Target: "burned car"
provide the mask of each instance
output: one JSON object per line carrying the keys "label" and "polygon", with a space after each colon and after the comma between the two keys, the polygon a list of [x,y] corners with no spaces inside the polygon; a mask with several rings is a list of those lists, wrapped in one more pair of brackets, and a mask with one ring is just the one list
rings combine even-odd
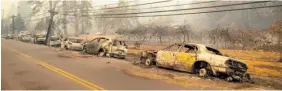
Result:
{"label": "burned car", "polygon": [[123,41],[116,39],[104,37],[99,37],[97,38],[96,38],[84,44],[83,51],[83,52],[97,54],[99,56],[107,56],[119,58],[124,59],[127,54],[127,46],[125,42],[126,41]]}
{"label": "burned car", "polygon": [[57,47],[61,45],[61,42],[58,36],[51,36],[50,40],[47,45],[52,47],[54,47],[52,46]]}
{"label": "burned car", "polygon": [[25,42],[32,42],[33,39],[31,34],[27,34],[25,35],[21,35],[21,37],[19,37],[19,40]]}
{"label": "burned car", "polygon": [[141,55],[140,60],[142,64],[143,62],[146,66],[155,65],[159,67],[169,68],[177,70],[195,73],[202,77],[213,76],[223,76],[229,81],[248,81],[251,79],[249,74],[247,72],[248,67],[247,66],[244,62],[228,57],[225,56],[216,49],[200,44],[188,43],[184,43],[182,44],[174,44],[167,47],[162,50],[156,51],[150,51],[142,52]]}
{"label": "burned car", "polygon": [[14,39],[15,37],[15,35],[13,34],[9,34],[4,38],[7,39]]}
{"label": "burned car", "polygon": [[9,35],[6,34],[3,34],[2,33],[1,38],[5,38]]}
{"label": "burned car", "polygon": [[34,43],[38,44],[42,44],[45,43],[46,38],[46,34],[37,34],[33,36],[34,40]]}
{"label": "burned car", "polygon": [[83,50],[83,42],[82,44],[83,39],[76,37],[69,37],[71,38],[67,38],[63,41],[65,42],[64,48],[68,50]]}
{"label": "burned car", "polygon": [[18,35],[17,34],[17,39],[20,40],[21,40],[21,38],[25,36],[26,38],[26,35],[30,35],[31,34],[27,31],[20,31]]}

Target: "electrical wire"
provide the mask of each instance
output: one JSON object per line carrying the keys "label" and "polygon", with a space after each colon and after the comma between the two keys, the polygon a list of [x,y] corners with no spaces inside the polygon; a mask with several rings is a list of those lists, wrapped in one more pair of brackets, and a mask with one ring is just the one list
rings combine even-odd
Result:
{"label": "electrical wire", "polygon": [[214,8],[221,7],[236,6],[240,5],[253,4],[260,3],[271,2],[269,1],[258,1],[254,2],[246,2],[242,3],[230,4],[223,5],[209,6],[200,7],[192,8],[177,9],[169,10],[164,10],[156,11],[142,12],[127,13],[121,13],[107,14],[93,14],[96,16],[101,15],[99,16],[112,15],[125,15],[138,14],[142,14],[153,13],[168,12],[182,11],[187,10],[195,10],[199,9]]}
{"label": "electrical wire", "polygon": [[95,17],[98,18],[127,18],[142,17],[149,17],[164,16],[170,16],[185,15],[198,14],[213,13],[222,12],[235,11],[246,10],[255,9],[266,8],[281,7],[282,5],[274,5],[270,6],[266,6],[256,7],[245,8],[231,9],[221,10],[207,11],[200,12],[186,13],[171,14],[158,15],[154,15],[140,16],[130,16],[116,17]]}
{"label": "electrical wire", "polygon": [[[106,8],[96,9],[99,10],[110,9],[114,9],[128,7],[139,6],[148,5],[160,3],[169,2],[173,0],[161,0],[163,1],[152,2],[139,4],[132,5],[122,6],[114,7]],[[73,12],[73,11],[66,11],[69,12]],[[74,11],[74,13],[75,12],[77,11]]]}
{"label": "electrical wire", "polygon": [[[170,5],[162,6],[158,6],[146,8],[132,9],[126,9],[129,10],[135,10],[148,9],[160,8],[171,7],[178,6],[191,5],[203,4],[208,3],[219,2],[217,1],[206,1],[204,2],[198,2],[190,3],[182,4]],[[82,10],[85,11],[93,11],[93,9],[92,10]],[[94,9],[95,10],[104,10],[102,9]],[[117,11],[123,11],[121,10],[114,10]]]}

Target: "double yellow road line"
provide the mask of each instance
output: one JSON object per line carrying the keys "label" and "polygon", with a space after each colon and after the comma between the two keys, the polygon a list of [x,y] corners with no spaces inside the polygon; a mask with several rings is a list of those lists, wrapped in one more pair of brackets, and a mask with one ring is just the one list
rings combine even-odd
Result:
{"label": "double yellow road line", "polygon": [[40,65],[53,71],[71,80],[84,86],[92,90],[105,90],[105,89],[94,84],[83,79],[69,73],[60,69],[45,62],[30,56],[20,52],[12,48],[10,48],[6,46],[1,45],[4,47],[24,57],[31,60],[32,61],[33,61]]}

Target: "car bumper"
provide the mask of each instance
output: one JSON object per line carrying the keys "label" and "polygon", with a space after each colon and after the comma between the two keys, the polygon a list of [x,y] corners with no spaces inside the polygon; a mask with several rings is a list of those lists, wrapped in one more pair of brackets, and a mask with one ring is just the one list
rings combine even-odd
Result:
{"label": "car bumper", "polygon": [[71,47],[72,50],[83,50],[83,47]]}
{"label": "car bumper", "polygon": [[121,52],[114,52],[109,54],[113,57],[120,58],[125,58],[125,57],[127,53]]}

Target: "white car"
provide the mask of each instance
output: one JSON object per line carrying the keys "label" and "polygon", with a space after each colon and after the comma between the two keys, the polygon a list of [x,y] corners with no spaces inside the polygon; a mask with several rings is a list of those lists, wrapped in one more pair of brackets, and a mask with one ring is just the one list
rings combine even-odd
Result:
{"label": "white car", "polygon": [[64,42],[65,44],[64,48],[65,46],[65,49],[70,50],[83,50],[83,44],[82,43],[83,39],[76,37],[69,37],[71,38],[66,38]]}
{"label": "white car", "polygon": [[34,43],[38,44],[42,44],[45,43],[46,37],[45,39],[46,35],[44,34],[36,34],[34,37],[34,41],[33,39]]}
{"label": "white car", "polygon": [[18,39],[21,41],[26,42],[32,42],[32,36],[29,34],[25,35],[20,35],[22,36]]}
{"label": "white car", "polygon": [[61,45],[61,41],[60,41],[59,37],[55,36],[52,36],[49,43],[48,42],[48,46],[56,46],[57,47]]}

